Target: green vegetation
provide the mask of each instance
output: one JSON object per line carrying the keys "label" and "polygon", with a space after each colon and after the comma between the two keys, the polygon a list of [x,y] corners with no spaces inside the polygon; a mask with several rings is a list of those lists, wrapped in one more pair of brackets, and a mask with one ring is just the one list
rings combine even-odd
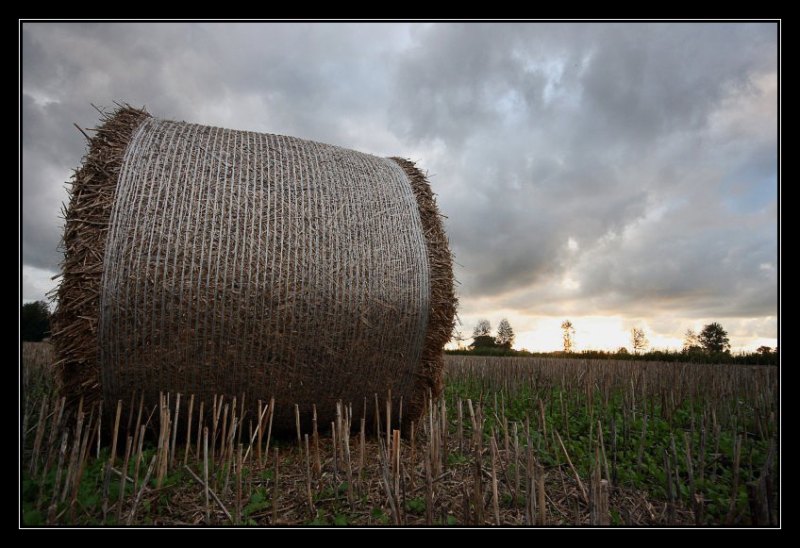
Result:
{"label": "green vegetation", "polygon": [[680,505],[692,513],[695,524],[742,524],[751,511],[748,489],[778,490],[774,487],[777,453],[777,426],[775,422],[775,372],[770,368],[725,370],[718,366],[577,360],[568,365],[562,360],[505,360],[492,363],[491,358],[475,357],[452,363],[445,397],[450,408],[457,406],[459,401],[494,401],[495,413],[486,412],[486,430],[505,431],[510,423],[531,424],[530,438],[539,461],[546,467],[568,467],[567,456],[581,478],[590,478],[599,469],[615,488],[647,492],[649,496],[667,502],[674,513]]}

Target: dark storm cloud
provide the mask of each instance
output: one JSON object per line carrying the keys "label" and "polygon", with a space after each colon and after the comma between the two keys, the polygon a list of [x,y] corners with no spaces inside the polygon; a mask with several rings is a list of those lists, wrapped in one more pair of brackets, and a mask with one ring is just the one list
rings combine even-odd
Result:
{"label": "dark storm cloud", "polygon": [[24,178],[22,210],[23,216],[23,260],[25,264],[46,269],[55,269],[59,260],[55,250],[60,237],[59,200],[63,192],[62,185],[67,179],[71,165],[83,152],[83,142],[75,136],[77,132],[70,122],[49,106],[37,107],[30,96],[24,95],[22,100],[23,132],[23,170]]}
{"label": "dark storm cloud", "polygon": [[90,127],[98,116],[89,104],[108,105],[115,99],[146,106],[158,116],[237,128],[292,134],[385,155],[402,153],[429,169],[457,259],[462,302],[482,302],[526,314],[607,313],[647,316],[724,317],[774,316],[776,295],[776,27],[770,24],[655,24],[641,25],[577,24],[319,25],[27,24],[23,25],[23,262],[30,267],[53,271],[58,261],[59,205],[65,194],[61,185],[81,158],[85,143],[71,122]]}

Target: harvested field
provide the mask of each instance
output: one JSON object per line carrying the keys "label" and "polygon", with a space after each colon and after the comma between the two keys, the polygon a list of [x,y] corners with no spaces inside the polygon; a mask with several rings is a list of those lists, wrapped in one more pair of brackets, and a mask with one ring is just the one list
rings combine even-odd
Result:
{"label": "harvested field", "polygon": [[[447,357],[446,391],[409,430],[387,429],[387,394],[379,394],[365,404],[377,410],[379,436],[365,434],[364,402],[342,402],[332,423],[320,423],[278,438],[269,429],[270,405],[262,401],[260,417],[240,412],[240,403],[224,398],[202,402],[188,394],[164,394],[161,406],[135,408],[131,421],[119,420],[110,448],[98,444],[99,423],[116,423],[117,406],[128,407],[131,402],[88,406],[67,422],[61,412],[63,403],[47,384],[39,388],[49,369],[47,349],[39,344],[24,345],[24,399],[23,524],[384,525],[777,525],[779,508],[776,400],[777,369],[769,367],[526,358],[522,359]],[[199,406],[213,409],[211,422],[200,422]]]}

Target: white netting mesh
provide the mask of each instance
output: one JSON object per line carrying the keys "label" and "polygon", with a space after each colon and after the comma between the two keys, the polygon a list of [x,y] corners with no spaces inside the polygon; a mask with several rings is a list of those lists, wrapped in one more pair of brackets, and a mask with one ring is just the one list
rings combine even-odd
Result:
{"label": "white netting mesh", "polygon": [[147,118],[135,132],[122,162],[109,225],[100,292],[98,361],[104,398],[110,402],[141,390],[151,399],[161,391],[192,393],[208,400],[216,393],[245,394],[250,402],[275,396],[278,402],[325,405],[340,399],[356,402],[374,393],[410,396],[426,336],[430,301],[430,267],[418,204],[405,171],[394,161],[318,143],[282,136],[223,129]]}

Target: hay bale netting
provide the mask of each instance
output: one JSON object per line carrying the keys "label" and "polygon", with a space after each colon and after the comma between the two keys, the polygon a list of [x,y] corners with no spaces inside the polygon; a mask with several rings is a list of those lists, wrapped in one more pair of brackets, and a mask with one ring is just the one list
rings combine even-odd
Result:
{"label": "hay bale netting", "polygon": [[160,392],[192,394],[210,404],[214,394],[243,397],[252,414],[256,401],[276,397],[275,427],[293,427],[293,403],[307,414],[315,403],[323,425],[332,419],[336,401],[352,402],[359,417],[365,396],[371,402],[391,390],[396,412],[402,396],[405,423],[421,413],[429,390],[436,396],[442,389],[442,347],[451,334],[455,309],[451,255],[436,204],[426,178],[411,162],[397,158],[386,159],[312,141],[156,119],[141,110],[125,107],[105,116],[72,183],[64,237],[65,256],[52,337],[69,401],[129,401],[133,393],[142,393],[147,403],[156,404]]}

